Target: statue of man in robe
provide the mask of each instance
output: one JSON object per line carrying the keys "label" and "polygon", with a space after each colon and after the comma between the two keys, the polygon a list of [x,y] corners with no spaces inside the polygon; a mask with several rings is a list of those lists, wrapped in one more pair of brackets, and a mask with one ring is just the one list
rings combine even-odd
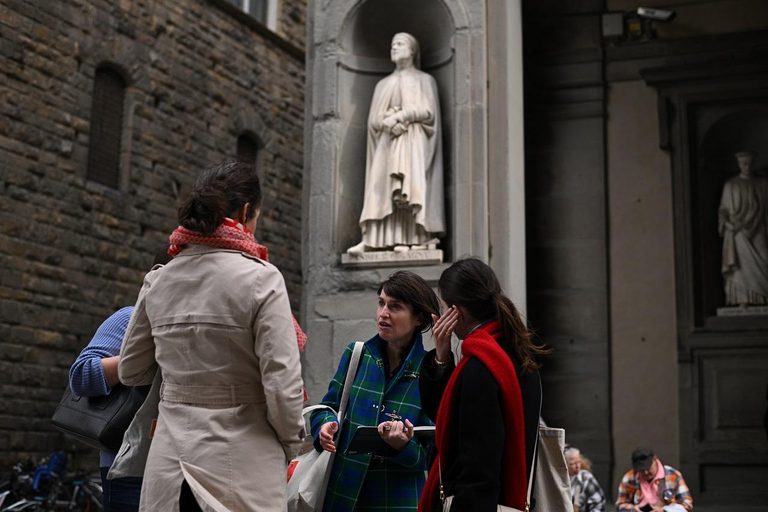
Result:
{"label": "statue of man in robe", "polygon": [[418,41],[410,34],[398,33],[393,37],[391,45],[391,59],[396,65],[395,71],[380,81],[375,88],[369,114],[364,205],[359,221],[362,232],[362,241],[346,251],[352,255],[373,250],[390,250],[401,251],[424,249],[445,234],[442,143],[440,113],[436,80],[432,76],[420,70],[420,51]]}
{"label": "statue of man in robe", "polygon": [[719,209],[719,234],[723,237],[722,270],[727,305],[737,305],[742,306],[768,304],[768,178],[756,176],[752,168],[755,157],[755,153],[744,151],[735,154],[741,173],[725,182]]}

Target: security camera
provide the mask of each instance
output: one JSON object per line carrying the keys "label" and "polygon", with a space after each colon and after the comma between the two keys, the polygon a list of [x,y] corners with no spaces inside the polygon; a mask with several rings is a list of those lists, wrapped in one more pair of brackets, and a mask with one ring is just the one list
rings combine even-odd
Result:
{"label": "security camera", "polygon": [[667,22],[671,21],[675,16],[677,12],[670,10],[658,9],[654,8],[642,7],[638,7],[637,12],[638,16],[648,19],[656,21]]}

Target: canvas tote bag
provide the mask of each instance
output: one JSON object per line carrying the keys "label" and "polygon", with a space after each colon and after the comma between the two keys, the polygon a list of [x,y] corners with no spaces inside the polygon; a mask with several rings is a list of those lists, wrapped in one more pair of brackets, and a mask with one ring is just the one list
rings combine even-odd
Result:
{"label": "canvas tote bag", "polygon": [[[288,465],[287,506],[288,512],[321,512],[335,455],[336,454],[324,450],[319,452],[315,449],[312,434],[308,433],[298,456]],[[340,436],[351,390],[363,351],[364,343],[359,341],[355,344],[346,375],[339,410],[337,417],[339,425],[338,435]],[[316,405],[304,408],[303,415],[322,409],[327,409],[336,414],[331,407],[324,405]]]}
{"label": "canvas tote bag", "polygon": [[565,429],[540,426],[536,462],[535,486],[533,494],[536,512],[571,512],[573,508],[570,491],[570,479],[568,475],[567,466],[563,452],[565,443]]}

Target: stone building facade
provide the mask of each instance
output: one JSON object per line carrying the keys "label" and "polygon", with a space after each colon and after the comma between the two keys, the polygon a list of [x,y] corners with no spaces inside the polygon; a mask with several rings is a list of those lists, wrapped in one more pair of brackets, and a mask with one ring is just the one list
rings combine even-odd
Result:
{"label": "stone building facade", "polygon": [[768,125],[768,2],[757,0],[328,0],[309,9],[307,115],[305,183],[305,289],[302,310],[310,338],[304,375],[311,396],[323,392],[348,342],[373,336],[377,284],[395,269],[390,267],[345,268],[341,253],[359,239],[360,183],[365,160],[365,118],[375,84],[393,69],[386,49],[394,32],[411,32],[422,46],[424,69],[435,77],[441,99],[448,234],[442,241],[444,264],[411,267],[434,285],[445,266],[470,252],[488,262],[542,341],[554,350],[543,358],[543,417],[549,425],[566,428],[566,440],[592,459],[594,473],[611,502],[636,446],[651,446],[664,463],[680,468],[693,492],[697,511],[767,510],[768,446],[765,441],[768,374],[768,317],[763,310],[719,312],[724,304],[721,269],[722,240],[718,236],[718,204],[725,180],[737,175],[734,153],[747,149],[758,154],[753,166],[762,177],[768,173],[765,145]]}
{"label": "stone building facade", "polygon": [[[579,0],[571,2],[523,1],[525,98],[528,318],[555,352],[547,358],[544,374],[546,420],[566,428],[567,440],[592,459],[598,480],[613,499],[621,476],[631,467],[630,454],[636,446],[651,446],[662,461],[681,470],[694,495],[695,510],[767,510],[768,447],[764,423],[768,377],[768,316],[723,317],[716,312],[724,303],[721,269],[722,241],[718,236],[717,211],[723,182],[738,172],[733,154],[744,147],[764,154],[754,167],[764,172],[768,109],[768,3],[750,0]],[[637,16],[639,7],[675,12],[669,23]],[[623,30],[623,35],[611,30],[614,20]]]}
{"label": "stone building facade", "polygon": [[[37,457],[73,445],[50,428],[50,417],[67,383],[68,368],[102,321],[119,308],[134,303],[145,272],[175,226],[177,204],[204,166],[237,155],[239,139],[247,142],[259,168],[265,194],[257,236],[270,250],[270,260],[283,271],[295,312],[301,299],[301,202],[303,150],[305,1],[281,0],[267,4],[278,10],[274,32],[225,0],[91,0],[45,1],[1,0],[0,11],[0,305],[0,469],[27,455]],[[116,186],[105,186],[88,179],[95,76],[107,67],[124,84]]]}

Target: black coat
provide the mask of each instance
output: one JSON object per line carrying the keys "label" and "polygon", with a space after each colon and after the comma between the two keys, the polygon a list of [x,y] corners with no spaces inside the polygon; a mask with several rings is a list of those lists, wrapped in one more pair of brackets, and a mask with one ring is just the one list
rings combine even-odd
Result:
{"label": "black coat", "polygon": [[[467,363],[459,377],[454,390],[455,396],[450,415],[449,460],[441,460],[443,484],[446,496],[454,496],[451,511],[495,512],[501,496],[501,473],[505,436],[501,403],[500,389],[489,370],[476,358]],[[517,373],[522,395],[525,424],[526,462],[528,475],[532,466],[534,445],[538,431],[541,391],[538,371],[521,372],[520,365],[514,356],[510,356]],[[423,410],[434,422],[444,390],[455,368],[453,362],[443,365],[435,365],[435,351],[431,350],[423,359],[419,382]]]}

